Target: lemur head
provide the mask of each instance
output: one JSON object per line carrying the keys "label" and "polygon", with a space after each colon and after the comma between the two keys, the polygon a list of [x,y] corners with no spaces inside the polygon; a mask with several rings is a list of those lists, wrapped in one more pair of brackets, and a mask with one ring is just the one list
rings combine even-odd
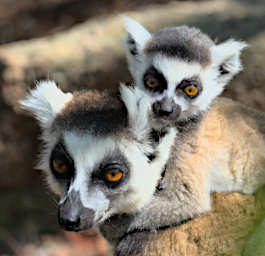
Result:
{"label": "lemur head", "polygon": [[142,98],[140,90],[121,86],[120,97],[109,92],[88,91],[76,93],[64,93],[51,81],[45,81],[38,84],[36,88],[32,90],[21,103],[22,107],[32,113],[39,122],[42,129],[43,150],[38,168],[44,171],[48,184],[52,191],[60,196],[58,210],[59,224],[67,230],[76,231],[87,229],[104,221],[114,214],[125,213],[134,213],[151,200],[162,169],[160,161],[157,168],[154,159],[151,165],[147,156],[152,150],[149,144],[148,115],[150,108],[149,102]]}
{"label": "lemur head", "polygon": [[232,77],[241,70],[240,53],[246,47],[246,43],[233,40],[232,39],[217,45],[205,34],[198,29],[193,27],[183,26],[167,28],[162,29],[152,35],[140,24],[133,19],[125,17],[124,20],[125,26],[128,33],[124,41],[129,69],[135,81],[136,85],[150,95],[152,100],[152,107],[156,117],[161,117],[161,120],[184,120],[201,112],[206,110],[214,99],[223,91],[224,87]]}

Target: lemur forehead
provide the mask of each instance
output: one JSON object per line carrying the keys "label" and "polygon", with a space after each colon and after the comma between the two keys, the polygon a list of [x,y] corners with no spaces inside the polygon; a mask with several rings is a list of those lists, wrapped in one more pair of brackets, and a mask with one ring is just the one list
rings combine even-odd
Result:
{"label": "lemur forehead", "polygon": [[148,42],[144,50],[146,54],[151,54],[158,53],[163,54],[169,57],[176,57],[184,60],[188,62],[199,62],[202,66],[206,66],[211,62],[210,48],[215,44],[207,35],[203,33],[198,29],[193,27],[183,26],[171,28],[165,28],[160,30],[152,35],[152,38]]}
{"label": "lemur forehead", "polygon": [[59,131],[69,131],[88,132],[92,135],[98,136],[96,135],[104,136],[110,134],[122,132],[120,131],[127,127],[127,111],[124,105],[118,97],[117,93],[109,91],[103,91],[89,90],[91,91],[86,91],[74,93],[73,98],[56,117],[53,124],[53,129]]}

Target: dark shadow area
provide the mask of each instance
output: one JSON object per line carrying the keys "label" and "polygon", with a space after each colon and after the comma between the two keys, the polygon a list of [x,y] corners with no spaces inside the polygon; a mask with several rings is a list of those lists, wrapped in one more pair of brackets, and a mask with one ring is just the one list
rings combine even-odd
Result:
{"label": "dark shadow area", "polygon": [[25,243],[34,242],[40,242],[42,234],[54,234],[60,231],[57,221],[56,203],[52,201],[52,197],[45,189],[42,185],[38,177],[33,178],[34,181],[39,184],[24,186],[24,188],[12,188],[1,190],[0,197],[1,206],[0,217],[0,256],[3,253],[14,253],[14,250]]}
{"label": "dark shadow area", "polygon": [[125,11],[137,9],[137,8],[154,4],[165,4],[171,0],[148,0],[142,1],[138,0],[134,1],[126,0],[121,1],[117,0],[85,1],[87,0],[70,0],[66,1],[62,0],[54,4],[51,1],[46,4],[42,3],[36,3],[26,9],[22,13],[18,11],[9,17],[1,18],[1,12],[5,12],[5,9],[0,10],[0,44],[2,44],[20,40],[24,40],[39,37],[45,36],[68,29],[75,25],[83,22],[91,18],[111,13],[115,14],[121,11]]}

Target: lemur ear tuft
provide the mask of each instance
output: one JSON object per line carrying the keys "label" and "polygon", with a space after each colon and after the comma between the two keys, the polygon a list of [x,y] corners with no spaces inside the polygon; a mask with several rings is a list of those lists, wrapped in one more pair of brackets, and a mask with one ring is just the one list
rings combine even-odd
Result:
{"label": "lemur ear tuft", "polygon": [[144,47],[147,41],[151,38],[151,34],[139,23],[135,20],[126,16],[123,17],[123,22],[126,30],[128,34],[124,41],[125,45],[125,46],[131,54],[132,55],[137,55]]}
{"label": "lemur ear tuft", "polygon": [[147,95],[143,94],[145,93],[137,87],[129,87],[121,83],[120,86],[120,91],[121,99],[124,103],[127,109],[129,122],[130,127],[134,135],[138,140],[142,141],[147,138],[150,138],[148,137],[149,131],[149,118],[151,106],[150,107],[151,102]]}
{"label": "lemur ear tuft", "polygon": [[211,49],[212,58],[212,62],[214,66],[218,68],[219,76],[220,81],[224,82],[228,82],[233,76],[242,70],[242,66],[240,58],[240,55],[243,49],[247,47],[247,44],[244,42],[236,41],[232,39],[224,42],[215,46]]}
{"label": "lemur ear tuft", "polygon": [[72,98],[72,93],[65,93],[60,90],[56,85],[54,81],[42,81],[37,83],[36,88],[31,90],[28,94],[24,99],[20,101],[21,108],[31,112],[35,118],[39,121],[40,125],[43,129],[49,128],[56,115],[60,112],[67,102],[69,102]]}

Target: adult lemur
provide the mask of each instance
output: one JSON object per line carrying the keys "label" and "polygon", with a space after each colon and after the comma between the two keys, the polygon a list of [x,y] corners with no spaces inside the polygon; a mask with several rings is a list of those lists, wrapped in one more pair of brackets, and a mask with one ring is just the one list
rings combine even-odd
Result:
{"label": "adult lemur", "polygon": [[[131,53],[136,59],[134,65],[139,67],[135,88],[121,87],[121,102],[116,96],[106,92],[64,93],[52,82],[41,82],[26,98],[22,103],[23,107],[33,113],[40,122],[43,132],[42,138],[46,145],[42,154],[39,168],[45,171],[49,185],[53,191],[61,196],[58,209],[59,222],[64,229],[78,231],[99,225],[102,232],[108,240],[116,244],[122,235],[131,231],[145,229],[151,230],[176,224],[200,214],[210,209],[210,192],[215,191],[238,191],[246,193],[252,193],[265,182],[265,115],[227,99],[217,99],[209,109],[209,106],[234,74],[240,70],[239,54],[245,44],[231,41],[216,46],[206,35],[197,30],[182,27],[177,29],[168,29],[168,33],[159,32],[159,36],[151,36],[141,45],[135,37],[145,39],[148,35],[139,32],[129,37],[128,44],[137,47],[131,49]],[[156,144],[150,143],[150,132],[153,128],[163,130],[163,135]],[[142,90],[143,86],[154,88],[154,94],[147,94]],[[167,37],[172,38],[176,32],[176,40],[167,42]],[[158,119],[163,119],[164,123],[157,122]],[[163,55],[163,49],[169,53]],[[177,129],[173,126],[177,120]],[[137,78],[142,71],[144,75]],[[153,118],[149,122],[149,114]]]}

